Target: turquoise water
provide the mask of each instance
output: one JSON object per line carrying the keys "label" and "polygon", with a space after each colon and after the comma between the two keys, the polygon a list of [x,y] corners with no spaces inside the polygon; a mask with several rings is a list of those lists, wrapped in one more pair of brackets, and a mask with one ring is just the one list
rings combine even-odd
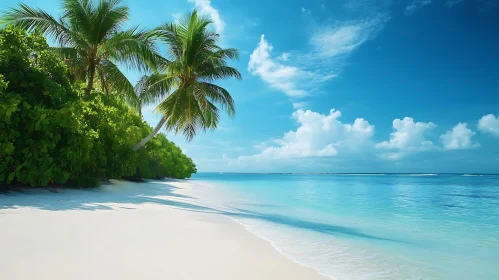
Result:
{"label": "turquoise water", "polygon": [[205,192],[210,194],[228,209],[228,214],[257,235],[271,242],[283,254],[299,263],[315,268],[322,274],[341,279],[499,279],[499,176],[489,175],[404,174],[350,175],[272,174],[218,174],[202,173],[195,176],[193,180],[211,187],[203,188]]}

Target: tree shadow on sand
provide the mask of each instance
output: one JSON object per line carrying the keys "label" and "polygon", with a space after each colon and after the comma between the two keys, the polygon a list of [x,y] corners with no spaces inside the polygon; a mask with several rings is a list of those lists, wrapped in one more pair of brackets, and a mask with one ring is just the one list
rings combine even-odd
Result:
{"label": "tree shadow on sand", "polygon": [[124,209],[131,210],[142,204],[156,204],[194,212],[218,214],[234,218],[254,219],[301,229],[305,229],[328,235],[367,239],[381,241],[407,243],[407,242],[366,234],[354,228],[300,219],[292,217],[269,213],[264,213],[240,208],[222,207],[218,208],[203,206],[196,198],[175,192],[178,188],[170,184],[166,180],[141,183],[122,182],[117,187],[111,184],[92,189],[63,190],[55,193],[39,189],[33,189],[18,191],[12,191],[0,194],[0,211],[7,209],[14,209],[26,207],[50,211],[82,210],[87,211]]}

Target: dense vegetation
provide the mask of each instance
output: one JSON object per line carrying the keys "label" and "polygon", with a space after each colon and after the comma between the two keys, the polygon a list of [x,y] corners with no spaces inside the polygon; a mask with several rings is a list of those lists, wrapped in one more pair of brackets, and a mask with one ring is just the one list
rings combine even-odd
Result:
{"label": "dense vegetation", "polygon": [[162,60],[156,50],[156,46],[150,32],[134,27],[126,30],[122,28],[130,17],[130,9],[119,0],[101,0],[97,1],[81,0],[63,0],[61,4],[61,15],[56,18],[42,10],[22,4],[7,11],[2,16],[1,21],[15,26],[29,32],[37,31],[58,44],[51,48],[63,59],[70,69],[71,80],[87,83],[87,90],[91,91],[96,83],[106,94],[114,90],[133,105],[139,105],[132,85],[117,66],[119,64],[124,65],[133,70],[141,70],[148,69]]}
{"label": "dense vegetation", "polygon": [[192,160],[183,154],[179,148],[167,140],[163,134],[159,134],[138,151],[132,149],[133,145],[149,134],[152,130],[133,109],[128,106],[119,94],[105,94],[99,89],[89,90],[84,83],[71,83],[70,79],[72,75],[68,68],[40,35],[30,34],[15,28],[8,27],[0,31],[0,185],[27,184],[34,186],[45,186],[49,184],[69,184],[77,186],[94,186],[104,179],[173,177],[186,178],[197,170]]}
{"label": "dense vegetation", "polygon": [[[219,35],[209,28],[210,21],[200,16],[194,11],[175,23],[165,23],[151,30],[136,27],[123,29],[130,16],[129,8],[120,0],[61,0],[61,15],[55,17],[40,9],[21,4],[8,10],[0,16],[0,72],[0,186],[19,185],[43,186],[58,184],[67,184],[75,186],[94,186],[107,179],[135,179],[164,177],[187,178],[196,172],[196,165],[160,132],[162,128],[177,133],[181,131],[189,142],[200,131],[215,130],[220,119],[220,109],[234,117],[235,111],[234,101],[227,90],[215,84],[217,80],[242,77],[237,69],[228,66],[227,60],[239,58],[237,49],[223,49],[218,45]],[[142,105],[157,104],[156,110],[162,117],[158,125],[153,129],[142,120],[141,113]],[[121,71],[118,64],[144,74],[140,82],[134,87]],[[49,48],[44,36],[57,45]],[[164,57],[159,53],[160,48],[167,50]]]}

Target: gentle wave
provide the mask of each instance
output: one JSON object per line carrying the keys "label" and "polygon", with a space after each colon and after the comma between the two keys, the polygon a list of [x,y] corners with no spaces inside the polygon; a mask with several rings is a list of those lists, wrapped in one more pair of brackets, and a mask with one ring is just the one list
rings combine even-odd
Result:
{"label": "gentle wave", "polygon": [[338,279],[351,280],[390,279],[403,279],[407,280],[426,279],[441,279],[431,267],[422,265],[418,268],[402,259],[386,254],[381,254],[372,249],[356,246],[355,244],[311,233],[305,230],[295,230],[286,226],[277,226],[267,222],[253,220],[233,218],[233,220],[240,224],[252,234],[268,242],[282,255],[296,263],[313,269],[322,275],[334,280]]}
{"label": "gentle wave", "polygon": [[270,243],[273,248],[279,253],[288,259],[298,264],[312,269],[322,275],[333,280],[338,280],[334,276],[330,275],[324,273],[318,269],[310,265],[301,262],[292,256],[283,252],[276,244],[274,241],[256,232],[247,224],[238,219],[231,217],[232,220],[241,225],[249,232],[255,236]]}

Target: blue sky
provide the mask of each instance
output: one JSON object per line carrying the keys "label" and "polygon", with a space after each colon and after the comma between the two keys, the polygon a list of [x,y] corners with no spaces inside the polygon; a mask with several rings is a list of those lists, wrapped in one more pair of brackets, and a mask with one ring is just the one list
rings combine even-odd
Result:
{"label": "blue sky", "polygon": [[[218,131],[198,135],[191,143],[186,143],[182,136],[168,133],[168,137],[179,145],[197,163],[199,171],[240,172],[452,172],[499,173],[499,1],[483,0],[414,0],[402,1],[378,0],[316,1],[279,0],[267,1],[194,0],[163,1],[152,0],[128,1],[133,16],[129,24],[152,27],[166,21],[171,21],[195,7],[214,22],[213,28],[220,32],[223,46],[239,48],[241,55],[240,60],[232,63],[243,73],[243,81],[230,80],[218,83],[230,91],[236,102],[236,118],[223,117]],[[23,1],[57,15],[59,6],[57,0],[35,1]],[[146,119],[153,127],[160,118],[153,113],[154,107],[144,108]],[[16,5],[18,1],[2,0],[0,11]],[[135,82],[141,73],[126,73]]]}

